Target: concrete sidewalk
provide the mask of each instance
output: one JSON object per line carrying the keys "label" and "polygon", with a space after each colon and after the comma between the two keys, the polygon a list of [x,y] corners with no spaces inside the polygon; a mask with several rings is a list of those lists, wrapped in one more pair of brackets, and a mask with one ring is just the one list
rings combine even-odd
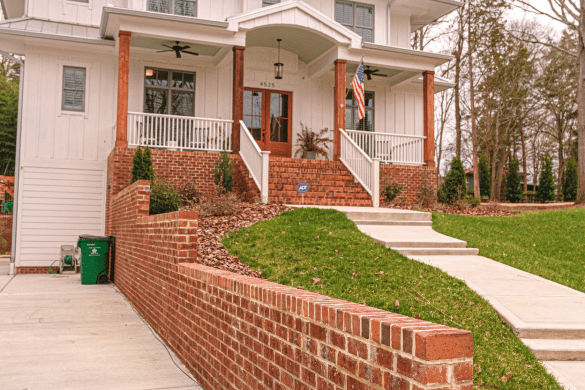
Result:
{"label": "concrete sidewalk", "polygon": [[399,252],[410,258],[438,268],[452,276],[466,282],[469,287],[487,300],[535,355],[566,389],[585,390],[585,294],[567,287],[478,255],[479,250],[467,247],[467,243],[435,232],[427,223],[431,218],[430,213],[388,209],[333,207],[343,212],[354,221],[360,230],[382,244]]}
{"label": "concrete sidewalk", "polygon": [[79,275],[21,275],[13,277],[0,274],[0,386],[3,390],[100,389],[180,390],[187,389],[202,389],[191,377],[175,355],[164,347],[113,285],[99,285],[81,286]]}

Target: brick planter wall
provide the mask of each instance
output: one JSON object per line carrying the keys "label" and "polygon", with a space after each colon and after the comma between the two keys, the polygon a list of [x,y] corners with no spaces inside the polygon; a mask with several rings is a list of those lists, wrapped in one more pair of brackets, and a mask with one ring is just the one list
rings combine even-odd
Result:
{"label": "brick planter wall", "polygon": [[[417,194],[422,184],[424,175],[428,178],[430,184],[436,189],[437,187],[437,168],[432,168],[430,169],[425,166],[412,166],[388,164],[381,164],[380,168],[381,176],[380,188],[382,191],[384,187],[393,183],[399,184],[403,186],[403,191],[399,196],[406,196],[406,204],[416,204],[418,199]],[[379,200],[383,201],[383,196],[381,196]],[[386,179],[387,184],[383,183]]]}
{"label": "brick planter wall", "polygon": [[391,389],[424,390],[436,389],[472,390],[473,341],[471,333],[296,289],[196,264],[197,214],[193,212],[179,212],[147,217],[149,199],[148,182],[140,181],[112,197],[110,218],[111,233],[116,236],[115,283],[184,363],[206,389],[331,389],[374,390]]}
{"label": "brick planter wall", "polygon": [[0,255],[6,252],[10,254],[12,238],[12,233],[13,215],[0,215],[0,233],[2,237],[0,240]]}

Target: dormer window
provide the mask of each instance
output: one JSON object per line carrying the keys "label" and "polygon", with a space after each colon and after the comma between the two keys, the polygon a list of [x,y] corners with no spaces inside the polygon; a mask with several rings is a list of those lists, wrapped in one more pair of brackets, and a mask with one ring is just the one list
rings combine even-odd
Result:
{"label": "dormer window", "polygon": [[365,42],[374,42],[374,7],[373,5],[341,0],[336,0],[335,5],[335,20],[356,33],[361,36]]}
{"label": "dormer window", "polygon": [[186,16],[197,17],[197,0],[148,0],[148,10],[153,12],[157,12],[171,14]]}
{"label": "dormer window", "polygon": [[280,0],[263,0],[262,2],[262,6],[264,7],[280,3]]}

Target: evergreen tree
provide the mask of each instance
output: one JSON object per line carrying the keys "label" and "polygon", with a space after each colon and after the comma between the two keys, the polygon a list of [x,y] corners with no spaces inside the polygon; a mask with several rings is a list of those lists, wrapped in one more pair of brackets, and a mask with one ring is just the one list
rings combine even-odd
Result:
{"label": "evergreen tree", "polygon": [[16,151],[16,142],[17,126],[18,108],[19,90],[18,77],[11,77],[7,72],[0,72],[0,175],[5,175],[10,176],[14,175],[14,170]]}
{"label": "evergreen tree", "polygon": [[577,165],[573,159],[570,159],[567,164],[563,177],[562,189],[564,201],[568,202],[572,202],[576,200],[578,180],[578,169]]}
{"label": "evergreen tree", "polygon": [[224,192],[231,192],[232,190],[234,173],[233,168],[233,162],[230,158],[227,152],[223,151],[218,159],[215,163],[214,168],[214,180],[215,184],[223,186]]}
{"label": "evergreen tree", "polygon": [[479,160],[479,172],[480,190],[481,196],[489,197],[491,193],[491,170],[489,166],[489,162],[486,156],[482,155]]}
{"label": "evergreen tree", "polygon": [[148,147],[144,150],[139,146],[136,150],[133,156],[133,164],[131,172],[132,176],[131,183],[133,183],[139,180],[149,180],[153,182],[155,173],[152,164],[152,160],[151,151]]}
{"label": "evergreen tree", "polygon": [[519,203],[523,198],[523,190],[521,182],[521,178],[518,172],[519,168],[519,161],[515,158],[511,158],[508,167],[508,171],[506,177],[506,197],[510,202],[515,203]]}
{"label": "evergreen tree", "polygon": [[441,197],[440,201],[444,203],[451,204],[465,197],[467,192],[467,187],[465,177],[465,172],[461,160],[456,157],[452,161],[450,170],[447,174],[441,190]]}
{"label": "evergreen tree", "polygon": [[553,177],[552,168],[552,161],[551,157],[547,154],[542,161],[541,174],[539,183],[537,191],[537,198],[539,202],[544,203],[548,201],[555,201],[555,185]]}

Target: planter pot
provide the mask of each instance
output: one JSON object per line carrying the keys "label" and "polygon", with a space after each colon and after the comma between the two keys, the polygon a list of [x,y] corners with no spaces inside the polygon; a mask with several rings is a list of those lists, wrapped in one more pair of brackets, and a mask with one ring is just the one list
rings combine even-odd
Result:
{"label": "planter pot", "polygon": [[316,157],[316,152],[312,151],[307,151],[305,155],[305,158],[308,159],[316,159],[317,155]]}

